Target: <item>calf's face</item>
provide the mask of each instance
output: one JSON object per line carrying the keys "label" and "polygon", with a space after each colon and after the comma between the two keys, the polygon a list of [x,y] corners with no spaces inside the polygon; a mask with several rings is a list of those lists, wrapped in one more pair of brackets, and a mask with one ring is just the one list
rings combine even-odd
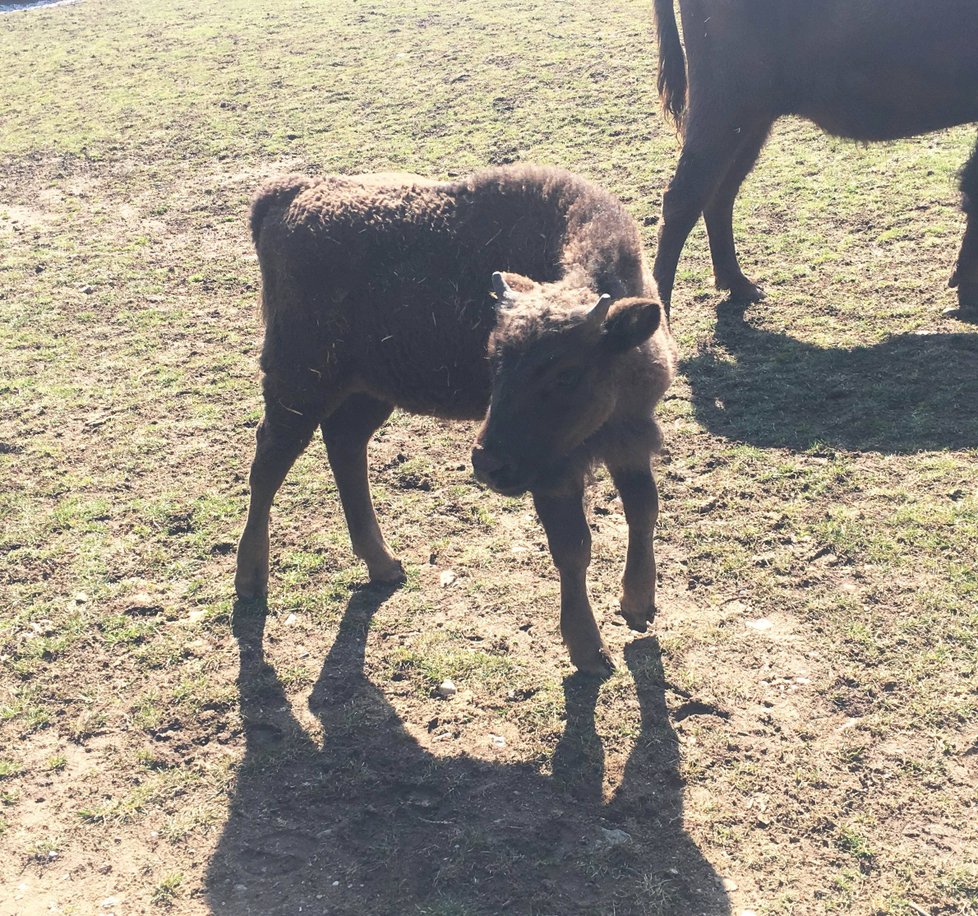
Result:
{"label": "calf's face", "polygon": [[590,291],[565,289],[560,284],[540,285],[519,276],[494,274],[493,286],[499,304],[498,321],[488,344],[494,379],[489,408],[473,448],[472,461],[476,478],[499,493],[510,495],[559,486],[582,446],[612,416],[620,398],[627,395],[628,379],[617,371],[626,355],[649,338],[659,325],[662,310],[657,300],[626,298],[613,303],[609,296],[602,296],[596,304]]}

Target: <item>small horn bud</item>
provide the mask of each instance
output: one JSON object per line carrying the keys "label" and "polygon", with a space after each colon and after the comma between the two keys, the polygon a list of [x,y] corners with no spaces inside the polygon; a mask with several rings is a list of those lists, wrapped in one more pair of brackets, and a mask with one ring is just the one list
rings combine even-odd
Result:
{"label": "small horn bud", "polygon": [[497,298],[500,300],[513,298],[513,291],[509,286],[501,273],[497,271],[492,274],[492,281],[493,291]]}
{"label": "small horn bud", "polygon": [[613,300],[609,294],[602,294],[590,312],[589,312],[585,321],[588,325],[596,327],[602,324],[607,316]]}

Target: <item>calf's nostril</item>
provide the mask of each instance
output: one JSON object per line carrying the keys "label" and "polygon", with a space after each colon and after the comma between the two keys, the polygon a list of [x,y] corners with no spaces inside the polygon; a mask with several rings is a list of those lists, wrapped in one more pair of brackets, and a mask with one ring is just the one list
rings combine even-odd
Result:
{"label": "calf's nostril", "polygon": [[482,447],[477,446],[473,449],[471,459],[474,470],[478,473],[491,475],[500,471],[505,467],[505,462],[500,459],[496,456]]}

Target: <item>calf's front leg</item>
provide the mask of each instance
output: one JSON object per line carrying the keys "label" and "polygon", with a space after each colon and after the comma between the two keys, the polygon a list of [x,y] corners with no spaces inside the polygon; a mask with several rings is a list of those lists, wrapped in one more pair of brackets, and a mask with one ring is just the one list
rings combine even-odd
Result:
{"label": "calf's front leg", "polygon": [[569,494],[533,493],[536,510],[546,533],[551,554],[560,577],[561,591],[560,627],[563,640],[568,649],[572,663],[582,672],[603,675],[614,669],[610,653],[602,639],[589,602],[586,579],[591,556],[591,536],[583,506],[583,488],[578,488]]}
{"label": "calf's front leg", "polygon": [[630,628],[645,633],[655,614],[656,570],[653,543],[653,536],[658,514],[658,492],[650,466],[639,469],[610,468],[612,477],[621,498],[628,527],[628,545],[619,610]]}

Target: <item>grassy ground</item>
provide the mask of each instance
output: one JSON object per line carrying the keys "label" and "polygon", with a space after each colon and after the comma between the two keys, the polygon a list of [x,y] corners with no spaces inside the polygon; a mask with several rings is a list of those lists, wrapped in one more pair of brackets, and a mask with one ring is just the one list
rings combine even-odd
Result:
{"label": "grassy ground", "polygon": [[[622,510],[606,477],[594,487],[592,593],[621,670],[602,685],[572,677],[556,631],[557,584],[529,500],[502,500],[473,486],[466,459],[472,428],[396,415],[372,448],[376,501],[410,578],[397,592],[364,588],[364,569],[352,559],[322,448],[310,448],[283,489],[273,517],[273,581],[268,610],[233,606],[231,580],[257,418],[257,270],[245,228],[246,202],[263,177],[288,171],[410,170],[443,176],[517,158],[565,165],[607,185],[624,199],[653,243],[661,191],[675,163],[675,139],[658,118],[648,3],[402,0],[85,2],[0,18],[0,587],[0,912],[477,914],[966,913],[978,912],[978,492],[978,334],[939,317],[963,224],[952,179],[973,141],[969,130],[860,149],[793,122],[781,124],[737,208],[743,257],[770,297],[745,313],[723,305],[710,286],[704,233],[696,231],[682,263],[673,316],[685,369],[661,410],[669,448],[659,464],[661,608],[655,637],[634,640],[612,613],[625,542]],[[460,692],[447,702],[432,692],[448,676]]]}

